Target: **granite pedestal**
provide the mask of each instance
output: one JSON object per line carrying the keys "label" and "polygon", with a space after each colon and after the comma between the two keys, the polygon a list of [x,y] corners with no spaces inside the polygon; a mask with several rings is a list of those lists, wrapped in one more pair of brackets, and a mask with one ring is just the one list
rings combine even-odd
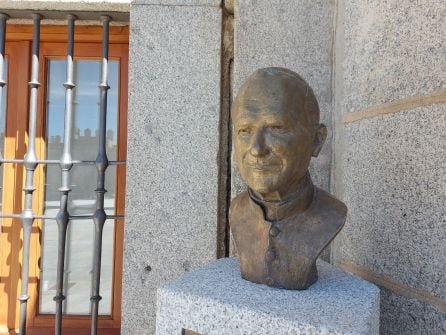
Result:
{"label": "granite pedestal", "polygon": [[307,290],[297,291],[279,289],[249,282],[240,277],[238,259],[226,258],[212,262],[177,279],[172,281],[157,290],[156,335],[181,335],[183,330],[190,330],[204,335],[269,334],[277,335],[286,334],[355,334],[374,335],[379,333],[379,290],[376,286],[347,273],[323,261],[318,261],[319,280]]}

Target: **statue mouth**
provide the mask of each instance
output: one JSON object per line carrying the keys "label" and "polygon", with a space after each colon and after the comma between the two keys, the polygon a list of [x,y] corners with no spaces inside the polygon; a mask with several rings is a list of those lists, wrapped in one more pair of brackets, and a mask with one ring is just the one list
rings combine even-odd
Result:
{"label": "statue mouth", "polygon": [[249,161],[245,163],[245,166],[254,172],[259,173],[267,174],[278,173],[282,170],[282,164],[278,162],[268,161],[263,161],[257,159],[257,160],[253,161]]}

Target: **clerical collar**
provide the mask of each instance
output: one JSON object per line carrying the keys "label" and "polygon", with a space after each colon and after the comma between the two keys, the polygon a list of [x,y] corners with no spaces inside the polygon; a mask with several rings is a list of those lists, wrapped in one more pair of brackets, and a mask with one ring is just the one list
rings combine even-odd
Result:
{"label": "clerical collar", "polygon": [[302,182],[298,190],[284,201],[266,201],[261,199],[250,189],[248,189],[248,193],[253,204],[258,206],[262,209],[265,219],[269,221],[279,221],[305,211],[311,204],[314,197],[315,190],[309,173],[307,173]]}

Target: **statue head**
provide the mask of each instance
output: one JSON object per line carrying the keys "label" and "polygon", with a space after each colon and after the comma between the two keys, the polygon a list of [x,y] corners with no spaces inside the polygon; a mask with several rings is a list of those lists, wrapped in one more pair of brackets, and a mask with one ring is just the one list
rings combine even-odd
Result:
{"label": "statue head", "polygon": [[265,200],[281,200],[294,193],[298,190],[301,180],[306,176],[311,158],[318,156],[327,135],[326,127],[319,123],[319,107],[315,96],[311,88],[305,80],[296,73],[287,69],[271,67],[258,70],[252,74],[242,86],[232,106],[233,135],[233,141],[235,148],[235,157],[242,177],[249,187]]}

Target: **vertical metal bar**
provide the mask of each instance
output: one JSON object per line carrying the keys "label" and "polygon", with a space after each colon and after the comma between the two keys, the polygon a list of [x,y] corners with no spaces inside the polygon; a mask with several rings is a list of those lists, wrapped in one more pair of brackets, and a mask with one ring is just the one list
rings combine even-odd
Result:
{"label": "vertical metal bar", "polygon": [[24,207],[22,213],[23,241],[22,268],[22,276],[21,293],[19,298],[20,306],[19,335],[26,335],[27,302],[29,298],[28,291],[29,260],[31,229],[34,221],[32,198],[33,193],[35,189],[33,184],[34,174],[37,164],[37,158],[35,148],[37,111],[37,99],[38,89],[40,85],[39,80],[39,55],[40,33],[40,22],[43,17],[39,14],[33,14],[34,27],[33,34],[32,57],[31,82],[29,82],[30,90],[29,116],[28,143],[27,151],[24,158],[24,165],[26,170],[25,185],[23,189],[25,194]]}
{"label": "vertical metal bar", "polygon": [[73,165],[71,153],[71,145],[73,122],[73,90],[75,86],[73,79],[73,59],[74,37],[74,28],[75,16],[68,14],[68,43],[67,50],[66,81],[64,85],[66,90],[65,95],[65,109],[64,132],[63,152],[60,161],[61,174],[60,201],[60,206],[56,218],[58,226],[58,251],[56,293],[54,300],[56,303],[55,335],[61,335],[62,329],[62,325],[63,303],[66,297],[64,295],[65,249],[68,225],[69,223],[68,200],[68,195],[71,190],[69,185],[70,177],[70,171]]}
{"label": "vertical metal bar", "polygon": [[[6,22],[9,17],[7,14],[1,13],[0,14],[0,120],[1,118],[1,109],[3,93],[3,89],[6,84],[6,82],[4,78],[4,74],[5,52],[5,40],[6,26]],[[4,159],[3,158],[0,151],[0,159]]]}
{"label": "vertical metal bar", "polygon": [[101,262],[102,242],[102,234],[104,225],[106,218],[106,214],[104,209],[105,183],[105,172],[109,164],[106,151],[106,127],[107,105],[107,94],[109,87],[107,82],[108,76],[109,22],[110,24],[110,16],[100,16],[103,24],[102,47],[101,81],[99,85],[100,93],[99,122],[99,143],[98,154],[96,160],[96,167],[98,172],[96,194],[96,208],[93,219],[95,227],[94,242],[93,270],[92,283],[91,308],[92,321],[91,328],[91,335],[97,335],[99,303],[101,296],[99,295],[100,283]]}
{"label": "vertical metal bar", "polygon": [[[4,89],[3,89],[6,84],[6,82],[4,78],[4,74],[5,52],[5,40],[6,26],[6,22],[10,16],[6,15],[8,14],[0,13],[0,121],[1,119],[1,115],[2,109],[1,111],[3,93]],[[0,160],[3,160],[3,157],[0,150]],[[3,186],[4,185],[0,185],[0,191]],[[5,115],[5,119],[6,121],[6,117]],[[4,134],[4,138],[6,137]],[[0,165],[2,164],[0,161]],[[0,224],[1,226],[1,221]]]}

